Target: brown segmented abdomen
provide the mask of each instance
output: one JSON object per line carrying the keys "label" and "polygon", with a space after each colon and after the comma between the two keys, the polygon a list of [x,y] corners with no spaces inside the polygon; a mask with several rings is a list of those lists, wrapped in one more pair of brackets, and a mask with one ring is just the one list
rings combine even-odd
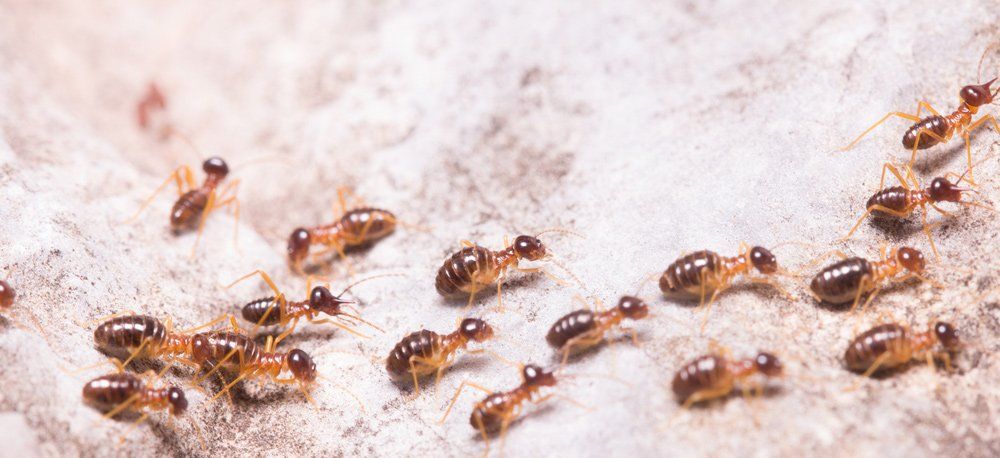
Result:
{"label": "brown segmented abdomen", "polygon": [[[946,136],[950,127],[948,120],[944,116],[933,115],[922,119],[910,127],[905,133],[902,140],[903,146],[907,149],[913,149],[919,132],[919,142],[916,149],[925,149],[933,146],[939,143],[939,140],[927,134],[927,131],[932,132],[942,139]],[[922,128],[926,132],[920,134]]]}
{"label": "brown segmented abdomen", "polygon": [[373,208],[359,208],[347,212],[340,218],[339,223],[340,235],[344,243],[349,246],[358,245],[376,241],[391,234],[396,226],[396,217],[390,212],[385,210]]}
{"label": "brown segmented abdomen", "polygon": [[[681,257],[668,266],[661,277],[659,283],[661,291],[665,294],[672,294],[683,293],[695,295],[700,294],[702,290],[702,279],[711,280],[721,265],[721,260],[718,254],[707,250],[702,250]],[[711,284],[706,284],[705,292],[711,292],[715,285]]]}
{"label": "brown segmented abdomen", "polygon": [[464,248],[447,259],[438,272],[435,283],[437,291],[444,296],[452,296],[462,292],[471,293],[496,280],[498,263],[495,255],[491,250],[478,246]]}
{"label": "brown segmented abdomen", "polygon": [[849,345],[844,355],[846,365],[851,371],[863,372],[869,369],[879,357],[888,351],[892,351],[893,355],[888,357],[880,364],[879,369],[889,369],[909,361],[911,354],[909,350],[910,340],[906,328],[897,324],[883,324],[875,327],[857,336]]}
{"label": "brown segmented abdomen", "polygon": [[247,321],[262,326],[271,326],[280,324],[282,317],[281,307],[275,301],[275,297],[266,297],[248,303],[242,307],[241,312],[242,317]]}
{"label": "brown segmented abdomen", "polygon": [[248,364],[258,362],[262,352],[258,345],[247,336],[229,331],[215,331],[217,332],[199,333],[192,337],[192,359],[195,364],[213,366],[221,363],[227,366],[243,367]]}
{"label": "brown segmented abdomen", "polygon": [[[873,206],[878,205],[898,212],[902,212],[906,211],[910,201],[910,192],[902,187],[897,186],[884,189],[874,194],[867,202],[866,209],[871,209]],[[886,215],[888,214],[879,209],[875,209],[873,213]]]}
{"label": "brown segmented abdomen", "polygon": [[677,372],[672,382],[672,390],[680,402],[684,402],[695,393],[702,390],[718,388],[723,384],[731,382],[731,375],[727,369],[725,359],[717,355],[705,355],[688,362]]}
{"label": "brown segmented abdomen", "polygon": [[557,348],[561,348],[571,339],[596,329],[596,323],[594,311],[586,310],[580,310],[570,313],[557,320],[555,324],[551,327],[546,337],[547,342],[552,346]]}
{"label": "brown segmented abdomen", "polygon": [[488,396],[482,401],[476,405],[470,417],[470,423],[472,427],[478,430],[482,428],[488,431],[496,431],[500,429],[504,420],[504,416],[512,410],[510,405],[513,401],[513,396],[507,392],[498,392]]}
{"label": "brown segmented abdomen", "polygon": [[134,350],[145,343],[144,349],[149,349],[161,346],[165,340],[167,335],[166,327],[156,318],[144,315],[130,315],[113,318],[99,325],[94,332],[94,341],[97,346],[106,350],[117,350],[121,349]]}
{"label": "brown segmented abdomen", "polygon": [[106,375],[96,378],[85,384],[82,391],[82,396],[86,402],[101,409],[111,409],[127,401],[131,402],[132,406],[139,407],[138,398],[142,396],[144,389],[144,384],[138,377],[127,373]]}
{"label": "brown segmented abdomen", "polygon": [[187,192],[178,198],[173,207],[170,216],[170,223],[174,230],[179,230],[193,228],[207,205],[208,196],[200,189],[195,189]]}
{"label": "brown segmented abdomen", "polygon": [[[410,375],[410,359],[415,356],[431,359],[438,356],[442,348],[442,336],[432,331],[423,330],[409,334],[403,338],[392,350],[386,361],[386,369],[392,377],[401,377],[405,375]],[[426,366],[414,362],[414,368],[428,370]]]}
{"label": "brown segmented abdomen", "polygon": [[812,279],[810,286],[813,293],[824,301],[834,305],[843,304],[854,301],[857,296],[859,288],[865,287],[863,293],[869,292],[874,286],[871,281],[872,273],[872,266],[868,261],[862,258],[853,257],[842,260],[825,268]]}

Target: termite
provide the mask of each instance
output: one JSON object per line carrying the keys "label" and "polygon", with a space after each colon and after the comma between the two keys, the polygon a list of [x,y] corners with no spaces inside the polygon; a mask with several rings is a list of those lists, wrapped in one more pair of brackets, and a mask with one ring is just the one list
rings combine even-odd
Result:
{"label": "termite", "polygon": [[[366,281],[396,274],[378,275],[360,280],[350,285],[337,295],[333,295],[326,286],[311,287],[312,277],[306,286],[310,298],[300,301],[289,301],[277,287],[268,274],[258,269],[233,282],[228,288],[253,275],[259,275],[276,295],[258,299],[245,304],[240,311],[244,320],[256,324],[251,334],[260,326],[287,326],[286,330],[275,339],[275,345],[292,333],[301,319],[316,324],[328,323],[361,337],[367,337],[354,329],[355,322],[363,323],[381,332],[379,327],[360,318],[356,309],[353,315],[342,309],[354,302],[342,300],[341,296],[355,286]],[[319,314],[325,314],[332,318],[318,319]]]}
{"label": "termite", "polygon": [[[103,418],[111,418],[127,412],[138,413],[139,417],[130,426],[129,431],[148,419],[151,414],[161,411],[169,412],[168,423],[170,419],[183,416],[186,412],[189,404],[184,391],[175,385],[156,386],[156,383],[171,366],[166,367],[158,373],[150,370],[140,376],[125,372],[125,366],[117,360],[111,360],[116,366],[119,372],[104,375],[93,379],[86,383],[82,390],[82,397],[85,403],[104,413]],[[197,434],[198,440],[202,447],[205,447],[200,428],[193,418],[187,417]],[[127,432],[120,437],[119,443],[123,442],[129,433]]]}
{"label": "termite", "polygon": [[[884,163],[879,190],[868,199],[865,211],[844,239],[850,238],[860,225],[870,214],[906,218],[919,208],[924,232],[936,257],[940,257],[933,240],[927,220],[928,206],[945,216],[953,216],[948,212],[935,205],[942,202],[951,202],[967,206],[976,206],[993,211],[991,207],[977,202],[961,200],[964,193],[975,192],[975,189],[959,187],[958,184],[964,179],[964,175],[958,175],[950,172],[942,177],[934,178],[928,187],[921,188],[919,180],[914,176],[911,166],[906,166],[906,179],[892,163]],[[898,179],[902,185],[883,189],[882,185],[887,169]],[[958,177],[953,183],[947,179],[951,176]],[[964,173],[971,173],[970,169]]]}
{"label": "termite", "polygon": [[459,386],[442,418],[438,423],[443,424],[464,388],[469,387],[475,388],[486,393],[487,397],[475,404],[470,419],[470,425],[480,432],[485,443],[487,454],[489,449],[489,437],[498,432],[502,442],[508,428],[521,414],[523,402],[531,402],[537,405],[542,403],[553,397],[560,397],[580,406],[580,404],[568,397],[553,393],[542,396],[540,392],[543,388],[556,386],[557,380],[554,373],[534,364],[520,365],[522,380],[520,385],[511,390],[495,392],[472,382],[466,381]]}
{"label": "termite", "polygon": [[[791,295],[773,280],[766,277],[786,273],[779,266],[775,256],[770,250],[760,246],[751,247],[745,243],[741,243],[738,254],[733,257],[725,257],[707,249],[682,256],[669,265],[660,278],[659,286],[665,296],[687,298],[700,297],[699,307],[706,307],[701,327],[702,331],[707,323],[711,306],[720,293],[731,287],[737,276],[744,275],[751,283],[761,283],[770,285],[791,299]],[[712,294],[706,303],[705,297],[708,293]],[[763,277],[753,275],[754,270]]]}
{"label": "termite", "polygon": [[166,98],[154,82],[150,82],[147,86],[146,91],[136,106],[136,119],[137,123],[141,129],[150,131],[156,133],[160,141],[163,141],[170,137],[173,130],[169,123],[165,118],[165,113],[167,105]]}
{"label": "termite", "polygon": [[686,409],[696,403],[728,396],[738,384],[746,396],[753,390],[762,393],[763,384],[750,382],[750,377],[757,374],[767,377],[780,377],[783,373],[783,364],[773,353],[760,352],[753,358],[734,360],[715,352],[696,358],[684,364],[674,377],[671,386],[677,400]]}
{"label": "termite", "polygon": [[170,181],[174,181],[177,186],[179,196],[173,206],[170,216],[170,226],[175,234],[197,227],[197,235],[191,256],[193,257],[209,214],[215,210],[232,205],[234,213],[234,241],[237,236],[240,207],[236,195],[236,189],[239,184],[240,179],[233,179],[224,187],[220,186],[229,174],[229,167],[221,157],[210,157],[201,165],[206,176],[201,186],[196,185],[191,167],[185,165],[178,168],[162,183],[129,220],[134,220],[145,209]]}
{"label": "termite", "polygon": [[468,241],[463,241],[464,248],[450,255],[438,271],[435,281],[435,287],[439,294],[445,297],[455,297],[466,294],[470,295],[467,308],[471,308],[476,294],[496,282],[498,301],[498,310],[503,310],[501,290],[509,269],[513,269],[523,272],[545,272],[540,268],[522,268],[518,266],[522,260],[533,261],[547,260],[557,265],[548,249],[537,237],[541,234],[554,231],[574,233],[560,229],[549,229],[533,236],[529,235],[518,235],[511,245],[504,241],[505,248],[494,251]]}
{"label": "termite", "polygon": [[294,230],[289,237],[287,247],[290,265],[293,270],[299,273],[303,272],[302,264],[310,250],[312,244],[321,244],[326,246],[328,250],[312,255],[315,259],[334,249],[346,261],[346,249],[367,245],[382,239],[393,233],[399,222],[394,214],[386,210],[364,206],[348,210],[345,196],[346,190],[338,189],[339,210],[335,211],[336,220],[332,223],[309,228],[301,227]]}
{"label": "termite", "polygon": [[4,280],[0,280],[0,309],[6,310],[10,309],[13,305],[16,297],[16,293],[14,289]]}
{"label": "termite", "polygon": [[[423,330],[411,333],[396,344],[386,359],[386,369],[392,379],[402,379],[411,376],[415,389],[415,394],[418,395],[420,390],[418,378],[436,372],[436,381],[440,381],[443,372],[454,363],[459,350],[465,350],[470,342],[482,343],[492,338],[494,334],[492,327],[484,321],[474,318],[466,318],[459,325],[457,330],[448,334],[440,334],[433,331]],[[478,353],[485,350],[470,350],[468,353]]]}
{"label": "termite", "polygon": [[[1000,126],[993,114],[986,114],[973,122],[972,117],[977,114],[980,107],[992,103],[998,92],[990,92],[990,85],[998,79],[995,78],[985,83],[965,86],[958,92],[962,103],[950,114],[942,115],[925,101],[919,101],[915,114],[896,111],[890,112],[863,132],[853,141],[841,150],[849,150],[865,136],[892,116],[903,118],[914,123],[907,129],[902,138],[903,147],[912,151],[910,165],[914,163],[917,151],[948,142],[956,133],[961,135],[965,142],[970,173],[969,180],[974,183],[974,178],[971,172],[972,164],[970,133],[987,122],[991,123],[996,131],[1000,133]],[[921,118],[922,109],[929,111],[933,115]],[[983,62],[980,58],[980,69]]]}
{"label": "termite", "polygon": [[870,303],[882,288],[882,284],[892,281],[901,282],[911,278],[916,278],[922,281],[930,281],[922,275],[926,267],[925,258],[919,250],[909,247],[899,247],[887,252],[885,245],[880,250],[880,260],[871,261],[858,257],[848,257],[843,253],[835,252],[843,259],[822,269],[810,282],[810,293],[819,301],[834,305],[841,305],[853,302],[852,311],[857,307],[863,295],[869,294],[863,308]]}
{"label": "termite", "polygon": [[[881,370],[891,370],[904,365],[915,359],[925,359],[929,365],[933,367],[935,358],[944,362],[947,369],[951,370],[951,354],[960,349],[962,345],[956,328],[947,322],[937,321],[925,332],[914,332],[907,326],[895,323],[882,324],[862,333],[853,339],[844,354],[845,365],[849,370],[861,373],[866,377],[870,376]],[[940,351],[934,348],[940,346]]]}
{"label": "termite", "polygon": [[174,363],[191,364],[191,341],[193,334],[187,331],[174,332],[172,328],[172,320],[165,324],[155,317],[145,315],[128,314],[109,318],[94,329],[94,342],[98,349],[120,358],[124,352],[129,356],[123,360],[122,366],[126,366],[134,359],[161,359]]}
{"label": "termite", "polygon": [[[564,316],[555,322],[546,335],[547,342],[553,347],[563,352],[562,364],[566,363],[572,351],[578,351],[598,344],[604,340],[606,335],[611,329],[620,326],[624,319],[638,320],[647,317],[649,312],[647,304],[641,299],[631,296],[622,296],[616,307],[601,311],[595,311],[588,308],[575,311]],[[637,338],[634,330],[630,330],[633,342],[637,343]]]}

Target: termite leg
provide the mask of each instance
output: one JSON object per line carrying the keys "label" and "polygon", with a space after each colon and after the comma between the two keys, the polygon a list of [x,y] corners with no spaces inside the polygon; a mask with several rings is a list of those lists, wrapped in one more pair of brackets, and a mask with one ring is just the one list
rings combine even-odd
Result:
{"label": "termite leg", "polygon": [[950,133],[943,137],[925,128],[920,128],[917,133],[912,150],[910,162],[908,163],[911,167],[915,162],[918,149],[920,145],[921,135],[925,134],[933,139],[940,144],[946,143],[951,137]]}
{"label": "termite leg", "polygon": [[[841,151],[846,151],[850,149],[869,133],[888,119],[894,115],[913,122],[918,122],[920,119],[918,114],[917,116],[902,112],[895,111],[887,114],[882,118],[867,129],[849,144],[841,149]],[[918,103],[918,112],[920,107]]]}
{"label": "termite leg", "polygon": [[[907,180],[900,174],[898,170],[894,165],[889,162],[883,164],[880,181],[880,183],[878,187],[879,191],[883,189],[886,170],[890,171],[899,181],[905,190],[909,191],[911,188]],[[907,165],[908,173],[912,173],[912,169]]]}
{"label": "termite leg", "polygon": [[478,389],[489,395],[494,392],[477,384],[469,381],[463,381],[456,390],[456,391],[451,400],[448,407],[445,412],[442,418],[438,422],[439,424],[443,424],[453,407],[462,391],[466,387],[470,387]]}
{"label": "termite leg", "polygon": [[207,217],[213,209],[216,198],[216,193],[214,189],[209,194],[206,205],[201,214],[195,242],[192,248],[190,259],[194,259],[199,242],[202,235]]}
{"label": "termite leg", "polygon": [[731,391],[732,387],[730,386],[723,386],[711,389],[700,390],[690,395],[685,401],[682,406],[682,409],[688,409],[695,403],[720,397],[727,395]]}
{"label": "termite leg", "polygon": [[[172,172],[167,178],[144,202],[134,215],[123,223],[130,223],[136,219],[141,213],[146,208],[151,204],[154,199],[171,180],[175,181],[178,191],[178,195],[182,195],[186,190],[184,186],[184,181],[187,182],[188,189],[192,189],[196,186],[192,172],[189,166],[184,165],[179,167]],[[183,181],[181,176],[182,172],[184,176]]]}
{"label": "termite leg", "polygon": [[899,211],[888,208],[878,204],[876,204],[867,208],[861,217],[857,221],[849,232],[841,241],[847,241],[859,227],[862,222],[874,211],[878,211],[901,218],[907,218],[912,212],[912,208],[908,211]]}
{"label": "termite leg", "polygon": [[1000,124],[992,114],[986,114],[978,120],[970,124],[963,135],[966,143],[967,157],[969,168],[969,183],[975,185],[975,181],[972,170],[973,164],[971,153],[971,144],[969,134],[971,131],[979,127],[989,121],[993,126],[994,130],[998,133],[1000,133]]}

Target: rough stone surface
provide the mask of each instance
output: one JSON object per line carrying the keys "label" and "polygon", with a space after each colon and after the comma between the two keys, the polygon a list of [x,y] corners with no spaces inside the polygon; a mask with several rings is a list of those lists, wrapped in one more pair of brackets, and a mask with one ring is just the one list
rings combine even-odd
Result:
{"label": "rough stone surface", "polygon": [[[817,246],[784,245],[775,252],[793,269],[832,247],[874,258],[880,244],[911,244],[930,253],[916,216],[902,223],[865,223],[852,241],[839,243],[876,187],[882,162],[909,159],[898,143],[907,122],[893,118],[848,153],[834,151],[888,110],[912,110],[921,98],[943,111],[954,107],[958,88],[976,80],[976,62],[987,45],[999,41],[997,9],[972,1],[875,5],[868,2],[439,2],[134,2],[0,1],[0,266],[21,297],[0,325],[0,411],[31,429],[0,427],[0,441],[50,456],[126,454],[317,456],[477,455],[484,446],[466,420],[479,392],[465,392],[445,425],[436,424],[452,392],[465,379],[499,390],[519,383],[517,371],[485,355],[464,355],[438,386],[412,401],[387,377],[381,360],[400,337],[421,327],[450,331],[462,306],[440,300],[431,283],[442,260],[465,238],[496,247],[505,236],[559,226],[577,229],[586,240],[550,233],[544,239],[593,294],[610,304],[685,251],[706,248],[733,255],[740,241],[769,246],[793,240]],[[579,455],[990,456],[1000,455],[1000,366],[996,360],[1000,315],[996,296],[1000,225],[992,212],[946,206],[957,218],[931,216],[941,257],[928,274],[944,287],[909,282],[889,289],[859,316],[815,306],[801,281],[788,284],[799,299],[790,302],[766,288],[736,288],[719,298],[704,334],[697,332],[702,314],[660,298],[653,283],[641,291],[654,307],[651,318],[636,324],[641,346],[622,339],[575,359],[558,391],[590,407],[585,410],[559,398],[527,410],[506,436],[505,453],[516,456]],[[355,289],[364,317],[387,330],[365,341],[323,326],[306,326],[283,344],[316,352],[320,372],[360,397],[366,412],[330,381],[319,381],[312,406],[294,389],[254,382],[237,389],[235,404],[211,402],[192,388],[190,416],[203,428],[208,450],[200,449],[191,424],[157,415],[126,435],[128,421],[107,421],[80,401],[80,388],[103,368],[72,375],[60,371],[101,362],[87,321],[124,310],[173,317],[178,327],[194,327],[267,290],[258,282],[219,287],[254,269],[266,269],[292,297],[304,294],[305,280],[288,272],[283,257],[285,238],[295,226],[329,221],[338,186],[350,187],[369,203],[388,208],[429,232],[403,228],[370,250],[350,255],[359,276],[402,272],[406,277],[374,280]],[[946,317],[972,342],[950,374],[921,365],[845,392],[858,378],[842,369],[840,357],[852,335],[877,321],[882,312],[922,330],[933,317]],[[135,223],[122,223],[174,167],[212,155],[225,156],[242,182],[238,250],[232,242],[233,215],[212,213],[195,259],[188,258],[195,234],[172,236],[166,224],[173,191],[163,192]],[[738,397],[681,413],[666,385],[680,364],[706,351],[712,338],[743,356],[767,348],[785,357],[790,375],[755,403]],[[553,321],[574,308],[579,288],[559,286],[544,277],[516,274],[503,294],[508,313],[494,313],[495,295],[485,293],[474,311],[495,325],[501,337],[488,347],[514,361],[558,362],[543,336]],[[152,79],[169,97],[168,117],[199,147],[200,155],[178,140],[161,142],[136,127],[134,105]],[[923,180],[965,167],[964,149],[958,140],[921,153],[916,172]],[[1000,202],[995,155],[980,166],[982,200]],[[998,153],[998,135],[986,128],[972,137],[976,158]],[[39,318],[49,341],[16,325],[30,326],[29,311]],[[334,287],[348,283],[344,262],[333,262]],[[1000,69],[1000,57],[987,55],[984,80]],[[190,371],[171,370],[165,380],[185,384]]]}

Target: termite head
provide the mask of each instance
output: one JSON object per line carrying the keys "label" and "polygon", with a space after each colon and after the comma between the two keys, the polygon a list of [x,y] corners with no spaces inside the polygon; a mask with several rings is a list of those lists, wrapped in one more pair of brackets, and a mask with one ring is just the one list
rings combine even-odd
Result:
{"label": "termite head", "polygon": [[959,187],[942,177],[933,179],[928,189],[929,190],[928,194],[930,199],[935,202],[940,202],[944,201],[951,202],[961,202],[962,191],[968,191],[966,189]]}
{"label": "termite head", "polygon": [[312,383],[317,377],[316,365],[314,361],[305,351],[298,349],[293,349],[288,353],[287,360],[288,367],[295,379],[305,383]]}
{"label": "termite head", "polygon": [[16,295],[14,290],[9,284],[4,281],[0,280],[0,308],[6,309],[12,306],[14,302]]}
{"label": "termite head", "polygon": [[514,241],[514,249],[519,258],[535,261],[539,260],[545,257],[547,252],[545,247],[540,240],[535,237],[526,235],[519,235]]}
{"label": "termite head", "polygon": [[482,320],[475,318],[467,318],[461,322],[459,329],[460,334],[466,339],[478,342],[483,342],[493,337],[494,332],[491,326]]}
{"label": "termite head", "polygon": [[636,297],[630,296],[623,296],[618,303],[617,307],[625,317],[635,320],[645,318],[649,312],[647,304],[642,300]]}
{"label": "termite head", "polygon": [[776,377],[782,375],[783,370],[783,366],[779,359],[773,354],[765,352],[760,352],[754,359],[754,364],[758,371],[764,375],[770,377]]}
{"label": "termite head", "polygon": [[180,388],[171,386],[168,390],[167,395],[167,401],[170,405],[171,413],[176,416],[181,415],[185,412],[188,406],[188,402],[183,391]]}
{"label": "termite head", "polygon": [[311,237],[309,231],[304,228],[297,228],[291,234],[288,241],[287,250],[291,263],[296,266],[303,261],[308,254],[311,242]]}
{"label": "termite head", "polygon": [[525,385],[537,387],[543,386],[554,386],[556,383],[556,379],[553,373],[533,364],[523,366],[522,373]]}
{"label": "termite head", "polygon": [[754,246],[749,253],[749,258],[752,265],[762,274],[773,274],[777,272],[778,268],[778,264],[776,258],[771,251],[759,246]]}
{"label": "termite head", "polygon": [[934,324],[934,333],[937,339],[946,350],[957,350],[960,346],[960,340],[958,331],[950,324],[945,322],[938,322]]}
{"label": "termite head", "polygon": [[334,295],[325,286],[316,286],[311,290],[309,301],[309,306],[313,309],[331,316],[336,315],[340,313],[340,306],[351,301],[345,301]]}
{"label": "termite head", "polygon": [[981,85],[970,85],[963,87],[960,91],[960,96],[966,104],[973,107],[977,107],[991,103],[996,93],[991,93],[990,86],[997,79],[995,78]]}
{"label": "termite head", "polygon": [[907,270],[914,273],[922,273],[926,266],[926,262],[924,256],[920,251],[910,247],[899,247],[896,253],[896,260]]}
{"label": "termite head", "polygon": [[219,178],[223,178],[229,174],[229,168],[226,162],[221,158],[216,156],[208,159],[203,163],[203,170],[206,174],[218,176]]}

